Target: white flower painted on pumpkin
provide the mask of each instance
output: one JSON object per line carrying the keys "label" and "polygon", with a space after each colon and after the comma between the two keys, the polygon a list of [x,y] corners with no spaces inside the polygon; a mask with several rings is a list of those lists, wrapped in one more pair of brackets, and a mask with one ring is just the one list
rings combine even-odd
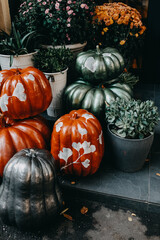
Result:
{"label": "white flower painted on pumpkin", "polygon": [[85,61],[84,68],[86,68],[90,71],[94,73],[96,69],[96,62],[94,58],[92,57],[90,57]]}
{"label": "white flower painted on pumpkin", "polygon": [[88,113],[84,114],[83,113],[82,117],[86,118],[86,123],[87,121],[87,120],[91,118],[92,119],[96,119],[90,114],[86,114]]}
{"label": "white flower painted on pumpkin", "polygon": [[84,149],[84,154],[88,154],[92,152],[93,153],[96,149],[95,145],[91,145],[91,143],[86,141],[85,140],[82,144],[82,148]]}
{"label": "white flower painted on pumpkin", "polygon": [[83,135],[87,134],[87,130],[84,128],[82,128],[78,123],[78,131],[81,135],[83,138]]}
{"label": "white flower painted on pumpkin", "polygon": [[7,108],[9,96],[6,94],[4,94],[0,99],[0,107],[2,111],[3,112],[8,111],[8,106]]}
{"label": "white flower painted on pumpkin", "polygon": [[82,147],[81,143],[79,141],[78,143],[74,142],[72,143],[72,147],[78,151],[79,153],[79,151]]}
{"label": "white flower painted on pumpkin", "polygon": [[63,122],[59,122],[56,126],[56,132],[59,132],[60,131],[62,126],[63,126]]}
{"label": "white flower painted on pumpkin", "polygon": [[86,168],[88,168],[90,165],[90,161],[91,160],[87,159],[83,162],[80,163]]}
{"label": "white flower painted on pumpkin", "polygon": [[27,96],[26,98],[26,96],[24,87],[22,83],[17,83],[16,88],[15,87],[13,94],[11,95],[16,97],[21,101],[26,101]]}
{"label": "white flower painted on pumpkin", "polygon": [[99,140],[99,142],[102,146],[102,137],[103,133],[102,130],[97,140]]}
{"label": "white flower painted on pumpkin", "polygon": [[27,78],[28,79],[32,81],[36,80],[35,79],[35,77],[31,74],[29,74]]}
{"label": "white flower painted on pumpkin", "polygon": [[61,160],[62,159],[67,163],[68,158],[73,154],[71,149],[69,148],[63,148],[62,151],[59,152],[58,156]]}

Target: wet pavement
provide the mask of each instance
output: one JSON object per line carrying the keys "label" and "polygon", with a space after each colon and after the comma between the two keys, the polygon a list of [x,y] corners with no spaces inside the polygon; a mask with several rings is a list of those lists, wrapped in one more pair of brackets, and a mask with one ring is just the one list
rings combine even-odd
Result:
{"label": "wet pavement", "polygon": [[[72,217],[72,221],[62,215],[59,215],[55,222],[51,222],[49,226],[44,226],[44,228],[38,231],[34,232],[23,232],[18,230],[17,228],[0,224],[0,240],[67,240],[132,240],[160,240],[160,218],[159,214],[155,213],[142,212],[138,211],[133,211],[130,209],[120,208],[116,206],[112,206],[112,208],[108,208],[105,204],[97,202],[83,200],[85,201],[77,200],[66,202],[66,208],[69,208],[67,212],[66,211],[67,216]],[[82,206],[89,210],[84,215],[81,212]]]}

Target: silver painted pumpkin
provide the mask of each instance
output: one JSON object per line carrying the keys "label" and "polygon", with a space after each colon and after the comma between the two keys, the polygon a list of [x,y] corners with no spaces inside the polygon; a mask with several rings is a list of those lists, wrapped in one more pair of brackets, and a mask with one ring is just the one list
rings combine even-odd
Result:
{"label": "silver painted pumpkin", "polygon": [[40,149],[23,149],[14,155],[10,160],[5,167],[2,184],[0,190],[0,216],[2,220],[5,224],[14,225],[21,229],[34,229],[39,227],[44,224],[52,218],[56,216],[60,209],[62,205],[62,198],[61,193],[57,184],[57,179],[55,170],[54,159],[50,153],[46,150]]}
{"label": "silver painted pumpkin", "polygon": [[79,75],[85,80],[91,83],[96,84],[100,83],[100,82],[109,80],[117,77],[121,74],[124,69],[124,60],[122,56],[118,51],[117,49],[109,47],[101,50],[100,51],[99,46],[97,46],[96,50],[90,50],[86,52],[83,52],[79,54],[76,60],[76,69]]}

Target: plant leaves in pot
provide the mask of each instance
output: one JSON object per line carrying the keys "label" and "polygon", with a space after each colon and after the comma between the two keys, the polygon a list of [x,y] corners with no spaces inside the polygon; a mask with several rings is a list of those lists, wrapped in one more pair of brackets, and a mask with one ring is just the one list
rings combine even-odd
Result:
{"label": "plant leaves in pot", "polygon": [[[15,68],[25,68],[33,65],[32,57],[36,52],[33,47],[35,43],[33,44],[37,37],[36,31],[32,31],[24,35],[16,28],[14,23],[12,23],[12,27],[10,35],[3,31],[1,31],[0,36],[0,62],[1,68],[2,70],[6,69]],[[31,42],[32,40],[32,44],[30,44]]]}
{"label": "plant leaves in pot", "polygon": [[67,83],[67,74],[68,66],[73,60],[73,55],[70,50],[63,47],[61,48],[40,48],[37,53],[33,58],[35,67],[43,71],[48,80],[49,80],[52,91],[52,101],[50,105],[47,110],[47,114],[52,117],[56,119],[60,117],[63,113],[62,102],[62,95]]}
{"label": "plant leaves in pot", "polygon": [[143,102],[140,100],[133,100],[133,99],[126,101],[127,100],[117,98],[116,101],[112,102],[110,105],[106,103],[105,112],[106,117],[106,121],[108,125],[108,134],[111,146],[111,153],[113,157],[113,161],[116,168],[125,172],[135,172],[141,169],[143,166],[150,150],[151,146],[153,142],[154,134],[154,128],[158,123],[159,119],[158,108],[155,106],[153,101],[149,100]]}

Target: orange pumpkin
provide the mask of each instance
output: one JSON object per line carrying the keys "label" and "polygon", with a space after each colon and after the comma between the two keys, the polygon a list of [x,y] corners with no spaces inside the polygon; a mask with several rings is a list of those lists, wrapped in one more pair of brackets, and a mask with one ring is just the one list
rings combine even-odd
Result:
{"label": "orange pumpkin", "polygon": [[13,119],[22,119],[27,118],[31,116],[34,116],[46,110],[51,102],[52,97],[51,88],[49,82],[43,73],[39,70],[33,67],[28,67],[24,69],[16,69],[4,70],[0,71],[0,108],[4,115]]}
{"label": "orange pumpkin", "polygon": [[66,174],[71,174],[81,176],[85,176],[93,174],[98,170],[101,161],[104,153],[104,142],[102,129],[100,123],[94,115],[83,109],[78,110],[74,110],[58,119],[54,125],[54,126],[51,138],[51,152],[56,161],[57,168],[58,168]]}
{"label": "orange pumpkin", "polygon": [[0,128],[0,176],[4,175],[3,174],[3,170],[5,166],[12,156],[17,152],[25,148],[38,148],[43,149],[47,148],[47,142],[49,142],[50,138],[50,131],[46,124],[44,119],[41,117],[35,117],[35,118],[18,121],[10,120],[7,118],[5,119],[1,117]]}

